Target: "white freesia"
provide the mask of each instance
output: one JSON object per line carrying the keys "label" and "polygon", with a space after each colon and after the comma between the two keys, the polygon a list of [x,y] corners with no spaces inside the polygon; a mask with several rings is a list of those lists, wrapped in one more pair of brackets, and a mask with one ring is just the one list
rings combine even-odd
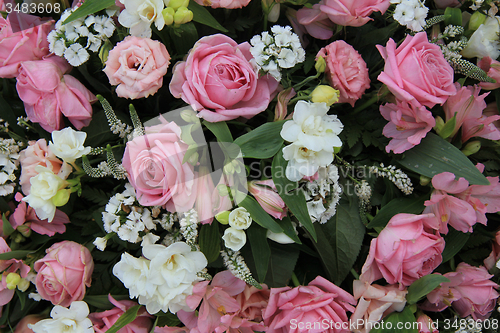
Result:
{"label": "white freesia", "polygon": [[58,305],[54,306],[50,314],[53,319],[45,319],[33,324],[28,324],[28,328],[37,333],[68,333],[72,332],[77,333],[91,333],[95,332],[91,320],[88,318],[89,312],[88,304],[83,301],[73,301],[70,306],[69,309]]}
{"label": "white freesia", "polygon": [[287,178],[292,181],[297,181],[303,178],[304,176],[309,177],[315,174],[321,166],[325,167],[333,162],[333,153],[324,150],[318,151],[314,151],[307,148],[299,142],[293,143],[283,148],[283,156],[285,160],[289,161],[285,173]]}
{"label": "white freesia", "polygon": [[236,229],[232,227],[230,227],[226,229],[222,238],[224,240],[225,244],[226,247],[234,251],[238,251],[245,245],[246,241],[246,235],[244,231],[242,230]]}
{"label": "white freesia", "polygon": [[500,17],[496,16],[494,17],[487,17],[485,22],[479,26],[479,27],[470,37],[466,47],[461,51],[461,55],[468,58],[472,58],[476,57],[481,58],[488,56],[496,60],[500,54],[500,43],[499,41],[500,25],[499,21]]}
{"label": "white freesia", "polygon": [[130,297],[133,298],[141,296],[151,296],[155,294],[156,287],[150,283],[148,283],[150,272],[149,268],[150,266],[150,260],[143,258],[136,258],[125,252],[122,255],[120,260],[113,268],[113,273],[124,285],[129,291]]}
{"label": "white freesia", "polygon": [[231,211],[229,215],[229,225],[234,228],[236,229],[243,230],[249,228],[252,222],[252,217],[251,219],[250,214],[244,207],[240,207]]}
{"label": "white freesia", "polygon": [[67,127],[59,131],[52,131],[52,142],[49,143],[49,148],[55,155],[63,160],[68,163],[73,163],[76,159],[81,157],[90,153],[91,149],[90,147],[84,147],[84,143],[87,135],[86,132],[76,131],[69,127]]}
{"label": "white freesia", "polygon": [[119,0],[126,7],[120,14],[118,18],[119,23],[124,26],[130,28],[130,34],[134,36],[150,38],[152,33],[151,24],[154,22],[157,29],[162,30],[165,24],[165,21],[161,11],[164,9],[164,2],[161,0]]}

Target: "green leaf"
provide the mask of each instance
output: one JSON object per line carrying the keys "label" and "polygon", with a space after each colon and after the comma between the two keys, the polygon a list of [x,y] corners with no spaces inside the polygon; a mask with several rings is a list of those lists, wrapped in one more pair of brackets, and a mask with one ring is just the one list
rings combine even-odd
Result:
{"label": "green leaf", "polygon": [[425,208],[424,203],[427,200],[429,200],[429,195],[420,195],[422,196],[411,198],[396,198],[392,200],[381,208],[378,212],[374,218],[367,226],[367,228],[372,228],[380,232],[387,224],[391,218],[395,215],[399,213],[421,214]]}
{"label": "green leaf", "polygon": [[177,316],[169,312],[167,313],[160,312],[156,314],[158,319],[157,324],[157,326],[160,327],[168,326],[169,327],[174,327],[181,323]]}
{"label": "green leaf", "polygon": [[406,296],[407,303],[411,305],[412,304],[416,303],[425,296],[439,286],[442,282],[450,282],[450,280],[443,275],[435,274],[430,274],[425,276],[424,276],[414,282],[409,286],[407,295]]}
{"label": "green leaf", "polygon": [[200,249],[208,260],[208,264],[214,261],[219,257],[220,251],[220,244],[219,223],[214,220],[211,224],[207,224],[203,225],[200,229],[199,240]]}
{"label": "green leaf", "polygon": [[18,289],[16,287],[15,291],[20,303],[21,309],[22,310],[24,309],[26,302],[27,293],[22,292]]}
{"label": "green leaf", "polygon": [[279,233],[283,232],[283,230],[277,222],[273,219],[271,217],[260,205],[255,199],[247,195],[239,204],[240,207],[244,207],[250,214],[253,220],[258,224],[263,227],[272,231],[272,232]]}
{"label": "green leaf", "polygon": [[83,4],[64,21],[63,24],[66,24],[71,22],[82,17],[85,17],[107,8],[116,4],[114,0],[86,0]]}
{"label": "green leaf", "polygon": [[109,201],[110,195],[106,194],[103,190],[97,188],[89,187],[84,187],[81,196],[86,199],[97,204],[102,206],[106,205]]}
{"label": "green leaf", "polygon": [[257,274],[257,278],[259,282],[263,282],[265,279],[267,273],[269,261],[271,254],[270,248],[267,239],[267,230],[257,225],[253,224],[246,231],[250,244]]}
{"label": "green leaf", "polygon": [[195,25],[191,22],[180,25],[180,26],[176,27],[169,27],[168,29],[170,37],[174,44],[178,54],[186,54],[191,49],[198,39],[198,33]]}
{"label": "green leaf", "polygon": [[285,216],[280,220],[277,219],[276,221],[282,228],[284,233],[298,244],[302,244],[292,224],[292,222],[289,216]]}
{"label": "green leaf", "polygon": [[458,113],[455,113],[455,115],[451,119],[447,121],[440,131],[438,133],[441,138],[446,139],[452,135],[455,129],[456,123],[456,115]]}
{"label": "green leaf", "polygon": [[369,333],[419,333],[418,324],[413,313],[409,307],[405,307],[402,312],[394,312],[389,315],[383,319],[385,325],[378,325],[374,324],[373,328]]}
{"label": "green leaf", "polygon": [[271,256],[269,262],[268,272],[264,281],[270,288],[283,287],[287,285],[289,280],[290,280],[299,256],[300,251],[287,245],[279,244],[272,242],[270,243],[271,251]]}
{"label": "green leaf", "polygon": [[490,183],[486,178],[462,152],[450,143],[438,136],[432,133],[428,133],[426,137],[422,140],[420,144],[405,152],[403,159],[399,161],[400,164],[412,171],[431,178],[437,174],[444,172],[450,172],[455,174],[456,179],[463,176],[470,184],[479,185],[489,185]]}
{"label": "green leaf", "polygon": [[3,230],[3,235],[6,237],[12,234],[15,230],[5,216],[5,213],[2,214]]}
{"label": "green leaf", "polygon": [[0,254],[0,260],[19,259],[24,259],[27,255],[36,252],[33,250],[13,250],[15,251],[11,251],[3,253]]}
{"label": "green leaf", "polygon": [[444,14],[445,16],[445,22],[444,20],[445,25],[451,25],[462,26],[462,11],[458,8],[447,7]]}
{"label": "green leaf", "polygon": [[264,159],[272,157],[280,150],[283,143],[283,140],[280,134],[284,121],[277,121],[264,124],[253,130],[237,138],[234,142],[236,144],[240,147],[243,157],[249,158]]}
{"label": "green leaf", "polygon": [[142,305],[137,305],[130,308],[118,318],[118,320],[105,332],[108,333],[115,333],[128,324],[135,320],[136,317],[139,310]]}
{"label": "green leaf", "polygon": [[207,9],[193,1],[190,1],[188,7],[193,13],[193,21],[209,26],[222,32],[228,32],[228,30],[223,27],[210,13]]}
{"label": "green leaf", "polygon": [[450,225],[448,234],[444,236],[445,243],[445,247],[442,256],[442,263],[446,262],[456,255],[463,247],[469,239],[471,233],[464,233],[453,228]]}
{"label": "green leaf", "polygon": [[9,127],[17,134],[23,136],[25,135],[24,129],[18,125],[17,124],[17,117],[14,111],[9,104],[3,97],[1,93],[0,96],[0,117],[9,123]]}
{"label": "green leaf", "polygon": [[113,134],[110,130],[104,111],[98,111],[93,114],[92,119],[89,125],[82,130],[87,133],[87,137],[85,141],[85,145],[94,147],[98,147],[104,145],[109,142],[118,137],[117,135]]}
{"label": "green leaf", "polygon": [[219,142],[227,142],[231,143],[233,142],[233,138],[229,129],[226,122],[220,122],[212,123],[205,120],[204,119],[203,124],[203,125],[209,129],[215,136]]}
{"label": "green leaf", "polygon": [[304,194],[301,190],[298,189],[298,184],[287,179],[285,173],[288,162],[284,160],[283,156],[282,149],[279,149],[278,152],[274,158],[272,164],[272,178],[277,190],[277,191],[289,209],[295,216],[309,233],[315,242],[317,239],[316,231],[310,218],[308,211]]}

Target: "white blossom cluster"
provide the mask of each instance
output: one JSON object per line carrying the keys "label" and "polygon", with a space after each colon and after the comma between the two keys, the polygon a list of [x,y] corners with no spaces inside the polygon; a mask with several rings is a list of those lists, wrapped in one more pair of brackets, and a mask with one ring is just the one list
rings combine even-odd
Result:
{"label": "white blossom cluster", "polygon": [[64,25],[62,24],[71,14],[75,9],[67,9],[56,24],[55,29],[49,33],[47,38],[49,42],[49,50],[58,56],[64,57],[72,66],[79,66],[87,61],[90,56],[89,51],[97,52],[105,40],[112,36],[115,30],[115,25],[112,19],[106,15],[90,15],[85,18],[78,19]]}
{"label": "white blossom cluster", "polygon": [[484,0],[473,0],[472,6],[468,7],[474,11],[478,10],[483,4],[484,2]]}
{"label": "white blossom cluster", "polygon": [[393,17],[399,24],[405,26],[409,29],[416,32],[421,31],[426,24],[426,20],[429,9],[424,4],[425,0],[424,1],[418,0],[390,0],[391,4],[397,4],[394,12]]}
{"label": "white blossom cluster", "polygon": [[181,226],[180,230],[187,244],[191,246],[192,249],[197,249],[198,247],[196,241],[198,234],[198,215],[195,209],[190,209],[189,211],[185,212],[179,222],[180,226]]}
{"label": "white blossom cluster", "polygon": [[310,182],[306,182],[302,189],[305,195],[308,211],[311,218],[312,222],[318,222],[322,224],[326,223],[336,212],[336,207],[339,201],[342,190],[339,184],[339,174],[337,166],[332,164],[327,167],[321,167],[318,171],[318,176],[316,180]]}
{"label": "white blossom cluster", "polygon": [[18,157],[19,159],[19,144],[13,139],[8,139],[0,138],[0,196],[5,196],[9,194],[13,193],[15,184],[16,177],[14,173],[17,169],[19,164]]}
{"label": "white blossom cluster", "polygon": [[380,167],[374,166],[370,166],[370,173],[372,173],[379,177],[385,177],[395,184],[397,188],[401,190],[404,194],[408,195],[413,192],[413,188],[412,183],[408,175],[399,169],[392,165],[386,167],[381,162]]}
{"label": "white blossom cluster", "polygon": [[224,266],[230,270],[233,275],[241,280],[245,281],[246,283],[254,286],[258,288],[260,287],[260,284],[253,278],[249,269],[239,251],[235,251],[226,248],[226,250],[221,252],[221,256],[224,262]]}
{"label": "white blossom cluster", "polygon": [[370,186],[366,180],[362,180],[361,183],[355,185],[355,193],[358,197],[360,200],[360,206],[364,208],[368,207],[369,206],[372,193],[372,190]]}
{"label": "white blossom cluster", "polygon": [[256,61],[259,69],[273,76],[277,81],[281,81],[281,74],[280,69],[285,68],[291,68],[305,60],[305,52],[301,45],[298,35],[292,32],[292,29],[289,25],[284,27],[276,25],[271,28],[272,35],[266,31],[259,35],[254,36],[250,41],[251,45],[250,51]]}

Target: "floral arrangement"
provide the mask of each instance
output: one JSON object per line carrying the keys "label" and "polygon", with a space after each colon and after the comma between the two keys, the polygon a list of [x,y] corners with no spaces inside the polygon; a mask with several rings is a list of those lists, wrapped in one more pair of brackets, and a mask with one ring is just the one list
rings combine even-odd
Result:
{"label": "floral arrangement", "polygon": [[499,330],[500,232],[500,61],[500,1],[487,0],[144,0],[24,1],[0,0],[0,332],[152,333],[185,332],[495,332]]}

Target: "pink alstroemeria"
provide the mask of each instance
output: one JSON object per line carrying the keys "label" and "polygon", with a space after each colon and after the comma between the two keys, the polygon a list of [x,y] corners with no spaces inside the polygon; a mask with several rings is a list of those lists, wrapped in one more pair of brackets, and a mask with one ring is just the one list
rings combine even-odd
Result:
{"label": "pink alstroemeria", "polygon": [[248,189],[251,194],[255,197],[258,202],[267,213],[276,218],[281,219],[286,216],[286,206],[283,200],[276,191],[276,187],[272,179],[267,180],[257,181],[252,181],[248,183]]}
{"label": "pink alstroemeria", "polygon": [[[24,264],[22,260],[14,259],[10,259],[6,260],[0,260],[0,271],[3,272],[1,276],[0,289],[0,307],[10,302],[15,292],[15,288],[11,289],[7,288],[7,275],[10,273],[18,273],[22,278],[26,278],[31,269],[28,265]],[[5,239],[0,237],[0,253],[4,253],[12,251],[6,242]]]}
{"label": "pink alstroemeria", "polygon": [[497,83],[481,82],[480,81],[479,86],[483,89],[488,90],[492,90],[496,89],[500,87],[500,62],[493,60],[488,56],[484,57],[479,61],[478,66],[487,73],[489,77],[494,79]]}
{"label": "pink alstroemeria", "polygon": [[319,3],[312,6],[312,8],[303,7],[303,8],[298,10],[296,16],[299,24],[304,26],[308,34],[315,38],[323,40],[327,40],[331,38],[333,34],[334,23],[328,18],[327,14],[323,13],[320,9],[321,4]]}

